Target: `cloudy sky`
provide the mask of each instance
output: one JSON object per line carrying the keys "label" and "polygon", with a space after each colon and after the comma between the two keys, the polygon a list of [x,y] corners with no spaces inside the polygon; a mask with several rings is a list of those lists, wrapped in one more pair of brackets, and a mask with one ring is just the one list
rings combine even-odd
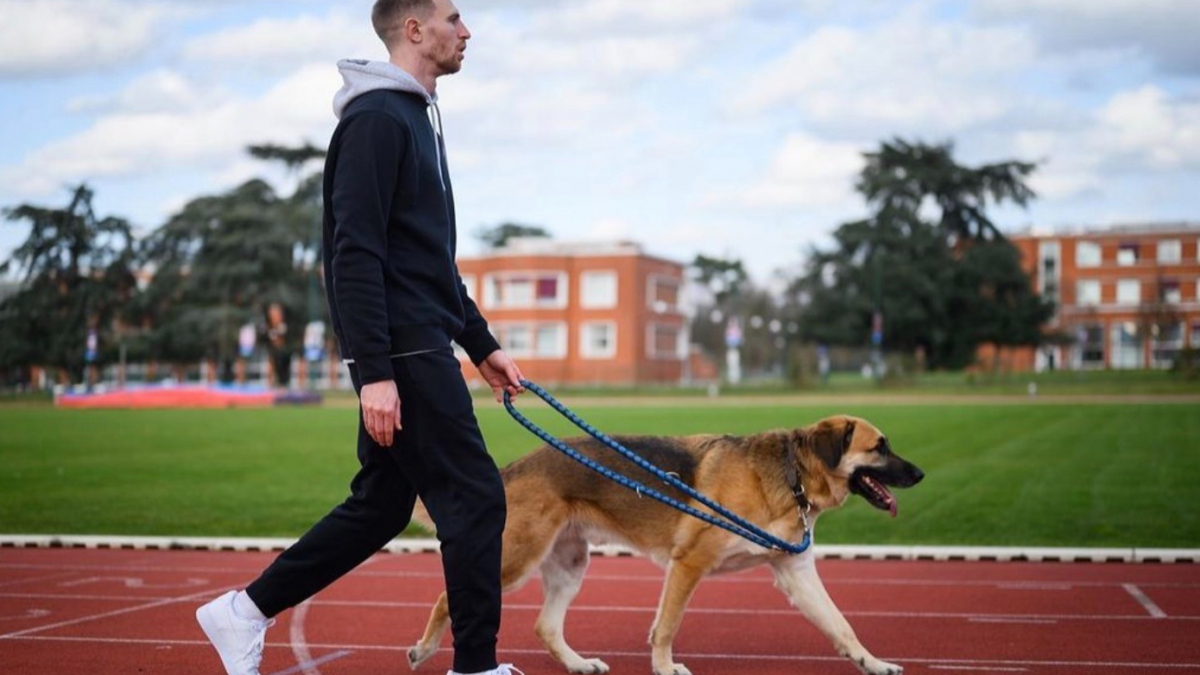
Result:
{"label": "cloudy sky", "polygon": [[[955,143],[957,159],[968,164],[1018,159],[1042,163],[1032,183],[1040,197],[1028,210],[998,209],[996,219],[1008,230],[1200,219],[1200,1],[1159,0],[457,0],[472,35],[463,72],[438,83],[465,255],[479,251],[470,233],[508,220],[545,227],[561,240],[633,239],[655,254],[687,262],[698,253],[742,259],[760,281],[779,268],[794,267],[840,223],[865,214],[852,185],[864,152],[888,138]],[[333,63],[341,57],[387,58],[369,27],[370,0],[0,0],[0,205],[66,203],[66,186],[86,181],[96,189],[99,214],[127,217],[145,234],[193,197],[222,192],[253,176],[268,176],[285,190],[287,179],[244,153],[249,143],[325,144],[335,124],[329,102],[341,82]],[[0,260],[25,237],[22,226],[0,221]]]}

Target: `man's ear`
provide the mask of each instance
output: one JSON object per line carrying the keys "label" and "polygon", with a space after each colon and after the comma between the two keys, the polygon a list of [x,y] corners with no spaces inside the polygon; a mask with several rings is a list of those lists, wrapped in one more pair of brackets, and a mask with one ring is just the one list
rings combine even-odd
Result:
{"label": "man's ear", "polygon": [[408,17],[404,22],[402,32],[405,39],[412,43],[417,44],[423,41],[423,27],[419,19],[415,17]]}

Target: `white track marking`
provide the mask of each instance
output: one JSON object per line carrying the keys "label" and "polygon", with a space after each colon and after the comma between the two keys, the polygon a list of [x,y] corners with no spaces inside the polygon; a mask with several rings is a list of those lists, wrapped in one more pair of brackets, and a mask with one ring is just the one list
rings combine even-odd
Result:
{"label": "white track marking", "polygon": [[[936,658],[886,655],[891,659],[905,663],[926,664],[930,667],[966,666],[993,670],[1022,667],[1107,668],[1120,670],[1134,668],[1195,671],[1200,670],[1200,662],[1187,663],[1179,662],[1164,663],[1117,661],[1018,660],[964,659],[951,660]],[[717,654],[677,652],[676,656],[693,660],[815,662],[844,663],[843,657],[808,655]],[[172,640],[39,636],[23,636],[13,639],[28,641],[143,645],[165,645],[210,647],[209,642],[198,640]],[[396,645],[340,644],[309,644],[311,648],[351,652],[357,651],[406,653],[409,647]],[[597,657],[627,657],[648,658],[648,651],[613,651],[591,650]],[[544,649],[500,649],[500,655],[532,656],[545,654]],[[267,647],[288,647],[286,643],[267,643]],[[439,652],[450,653],[450,648],[440,648]]]}
{"label": "white track marking", "polygon": [[310,672],[320,665],[348,656],[354,652],[347,650],[341,650],[317,659],[301,663],[290,668],[270,674],[271,675],[295,675],[298,673],[306,673]]}
{"label": "white track marking", "polygon": [[320,675],[320,671],[314,663],[306,641],[305,630],[305,622],[311,600],[306,600],[293,609],[289,627],[289,637],[292,652],[303,675]]}
{"label": "white track marking", "polygon": [[207,597],[211,594],[218,594],[231,588],[211,589],[200,592],[174,598],[163,599],[139,605],[82,617],[5,634],[0,634],[0,640],[16,638],[39,632],[111,617],[122,615],[175,603],[199,600]]}
{"label": "white track marking", "polygon": [[1123,588],[1154,618],[1167,618],[1168,615],[1155,603],[1136,585],[1132,584],[1123,584]]}

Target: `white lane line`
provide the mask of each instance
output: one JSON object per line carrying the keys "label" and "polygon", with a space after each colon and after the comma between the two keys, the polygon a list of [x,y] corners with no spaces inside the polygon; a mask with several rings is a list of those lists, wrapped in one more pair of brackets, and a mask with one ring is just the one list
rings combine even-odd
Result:
{"label": "white lane line", "polygon": [[[1084,621],[1146,621],[1163,618],[1173,621],[1193,622],[1200,621],[1200,615],[1164,615],[1159,617],[1143,614],[1121,615],[1059,614],[1005,614],[985,615],[969,613],[942,612],[849,610],[842,613],[846,616],[853,617],[916,619],[955,619],[1023,622]],[[171,597],[69,594],[0,593],[0,599],[22,599],[52,601],[94,601],[98,602],[175,601]],[[373,609],[429,609],[433,602],[312,599],[311,605]],[[688,612],[694,614],[739,616],[744,615],[797,616],[796,610],[788,608],[776,609],[764,608],[752,609],[689,607]],[[572,612],[653,613],[658,609],[653,605],[633,606],[572,604]],[[541,604],[508,602],[504,604],[505,611],[541,611]]]}
{"label": "white lane line", "polygon": [[968,622],[975,623],[1008,624],[1018,624],[1053,625],[1058,623],[1057,620],[1042,618],[999,617],[989,617],[977,616],[968,618]]}
{"label": "white lane line", "polygon": [[[1018,667],[1109,668],[1120,670],[1133,668],[1200,671],[1200,662],[1163,662],[1028,660],[953,659],[880,655],[892,662],[947,666],[974,666],[987,669],[1014,668]],[[844,657],[795,654],[774,655],[762,654],[724,654],[677,652],[676,656],[683,659],[735,661],[844,662]],[[212,647],[208,642],[199,640],[140,639],[40,636],[20,636],[14,640],[29,641],[144,645],[167,645]],[[309,644],[310,648],[323,650],[356,652],[360,651],[406,653],[410,646],[358,644],[322,644]],[[648,648],[647,651],[619,651],[589,650],[589,655],[597,657],[633,657],[650,659]],[[545,649],[502,649],[499,655],[546,655]],[[283,648],[291,645],[281,643],[266,643],[270,648]],[[450,647],[442,647],[439,653],[450,653]]]}
{"label": "white lane line", "polygon": [[1167,618],[1168,615],[1155,603],[1136,585],[1132,584],[1123,584],[1123,588],[1154,618]]}
{"label": "white lane line", "polygon": [[28,584],[36,584],[61,578],[73,576],[75,573],[73,570],[68,572],[58,572],[58,573],[0,582],[0,587],[4,587]]}
{"label": "white lane line", "polygon": [[930,669],[937,670],[972,671],[999,672],[1027,672],[1028,668],[1018,667],[978,666],[933,664],[928,666]]}
{"label": "white lane line", "polygon": [[59,622],[5,634],[0,634],[0,640],[17,638],[39,632],[111,617],[159,607],[180,602],[192,601],[219,594],[229,588],[211,589],[184,596],[159,600],[148,603]]}

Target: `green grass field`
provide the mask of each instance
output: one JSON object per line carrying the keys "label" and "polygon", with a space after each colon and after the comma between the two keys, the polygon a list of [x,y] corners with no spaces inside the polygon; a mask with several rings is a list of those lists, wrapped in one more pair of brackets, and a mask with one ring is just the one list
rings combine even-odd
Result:
{"label": "green grass field", "polygon": [[[895,521],[853,497],[849,506],[822,518],[817,533],[819,542],[866,544],[1200,547],[1200,488],[1200,409],[1193,403],[1055,403],[1049,400],[959,404],[828,403],[819,405],[726,401],[683,406],[668,401],[575,406],[568,395],[560,399],[609,434],[748,433],[809,423],[829,413],[845,412],[869,418],[889,435],[895,450],[927,471],[926,481],[911,490],[897,491],[901,509]],[[38,405],[0,405],[0,533],[213,536],[297,536],[344,497],[356,464],[353,446],[355,415],[348,405],[306,409],[151,411],[69,411]],[[491,448],[501,465],[536,447],[539,442],[491,401],[479,401],[479,419]],[[530,395],[520,405],[533,420],[562,436],[579,434]]]}

